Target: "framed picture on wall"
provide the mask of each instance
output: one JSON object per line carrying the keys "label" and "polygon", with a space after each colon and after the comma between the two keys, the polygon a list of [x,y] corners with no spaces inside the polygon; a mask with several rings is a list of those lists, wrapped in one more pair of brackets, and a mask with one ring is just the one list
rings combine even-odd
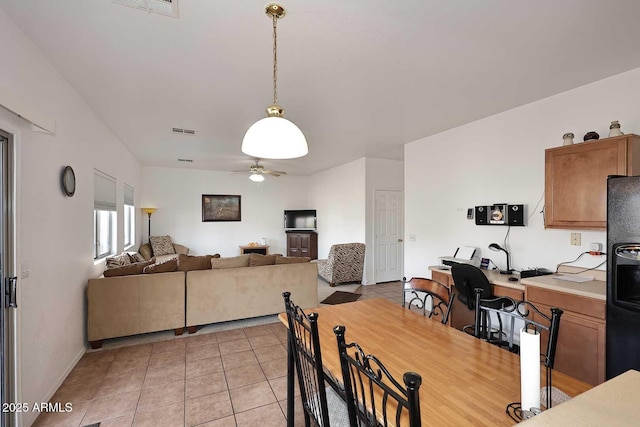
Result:
{"label": "framed picture on wall", "polygon": [[228,221],[241,221],[241,195],[202,195],[202,222]]}

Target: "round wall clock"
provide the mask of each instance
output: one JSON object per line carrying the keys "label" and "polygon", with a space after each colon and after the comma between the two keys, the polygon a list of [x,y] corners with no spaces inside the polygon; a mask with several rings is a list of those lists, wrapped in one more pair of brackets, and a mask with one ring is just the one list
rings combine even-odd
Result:
{"label": "round wall clock", "polygon": [[67,166],[63,169],[62,176],[62,185],[64,193],[71,198],[74,194],[76,189],[76,181],[75,174],[71,166]]}

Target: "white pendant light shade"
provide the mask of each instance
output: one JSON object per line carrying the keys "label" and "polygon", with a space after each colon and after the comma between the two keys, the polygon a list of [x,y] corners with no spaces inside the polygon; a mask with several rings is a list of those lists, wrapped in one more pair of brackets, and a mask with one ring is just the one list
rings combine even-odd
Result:
{"label": "white pendant light shade", "polygon": [[275,159],[290,159],[302,157],[308,154],[308,145],[305,137],[301,130],[292,122],[282,117],[266,117],[256,122],[249,128],[244,136],[241,149],[243,153],[256,158]]}

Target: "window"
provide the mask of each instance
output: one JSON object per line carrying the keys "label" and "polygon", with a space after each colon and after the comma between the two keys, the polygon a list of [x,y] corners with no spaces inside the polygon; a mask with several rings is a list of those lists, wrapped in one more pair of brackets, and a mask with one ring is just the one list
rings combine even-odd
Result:
{"label": "window", "polygon": [[94,170],[94,259],[100,259],[115,253],[116,243],[115,237],[116,223],[116,183],[114,178],[97,170]]}
{"label": "window", "polygon": [[134,189],[126,184],[124,186],[124,245],[125,249],[133,245],[135,241],[135,226],[134,203]]}

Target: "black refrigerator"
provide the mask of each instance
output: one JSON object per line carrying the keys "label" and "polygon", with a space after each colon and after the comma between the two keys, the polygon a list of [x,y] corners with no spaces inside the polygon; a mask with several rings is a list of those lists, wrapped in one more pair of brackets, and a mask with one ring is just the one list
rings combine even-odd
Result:
{"label": "black refrigerator", "polygon": [[640,176],[610,176],[607,181],[607,307],[606,330],[606,378],[610,379],[630,369],[640,370]]}

